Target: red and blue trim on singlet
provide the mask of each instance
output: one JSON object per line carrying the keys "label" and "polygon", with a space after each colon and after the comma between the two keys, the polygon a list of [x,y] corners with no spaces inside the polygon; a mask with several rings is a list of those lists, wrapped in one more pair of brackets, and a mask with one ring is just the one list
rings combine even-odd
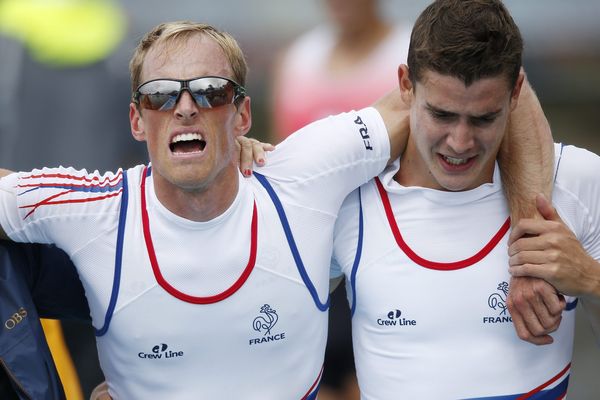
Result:
{"label": "red and blue trim on singlet", "polygon": [[[103,336],[108,330],[117,301],[120,285],[124,236],[127,215],[128,201],[128,195],[127,172],[123,173],[122,191],[123,195],[120,208],[115,259],[115,270],[110,301],[106,312],[104,324],[101,328],[95,330],[95,336]],[[321,303],[315,288],[307,274],[300,256],[282,205],[276,193],[263,175],[254,172],[255,176],[267,191],[276,208],[297,267],[318,309],[325,312],[329,306],[329,297],[326,303]],[[248,265],[238,280],[230,288],[218,295],[205,298],[201,298],[187,295],[178,291],[174,288],[170,289],[168,283],[164,281],[168,286],[160,285],[176,298],[196,304],[203,304],[214,303],[232,295],[245,281],[254,267],[256,257],[257,227],[257,207],[254,203],[251,227],[253,239],[251,241],[250,259]],[[306,393],[299,400],[316,400],[323,372],[323,366],[316,379]],[[145,179],[151,175],[151,167],[145,167],[142,173],[142,181],[140,187],[141,192],[142,214],[147,216],[145,197]],[[148,220],[143,228],[146,241],[150,240]],[[157,263],[155,268],[153,264],[153,270],[158,283],[161,284],[156,274],[156,269],[160,273]]]}
{"label": "red and blue trim on singlet", "polygon": [[254,268],[256,259],[258,234],[258,216],[256,204],[254,201],[251,225],[251,237],[248,263],[236,281],[227,289],[222,292],[212,296],[194,296],[181,292],[169,283],[162,275],[154,249],[150,231],[150,223],[146,205],[145,184],[146,178],[151,175],[151,167],[145,167],[142,176],[140,188],[141,196],[141,206],[143,233],[154,276],[158,284],[166,291],[174,297],[183,301],[194,304],[210,304],[219,302],[229,297],[239,290],[247,280]]}
{"label": "red and blue trim on singlet", "polygon": [[[314,302],[318,310],[324,312],[329,309],[330,299],[329,294],[325,303],[321,302],[315,287],[310,278],[303,263],[283,206],[275,191],[264,175],[254,172],[254,176],[265,189],[267,192],[276,209],[290,249],[297,267],[298,271]],[[300,400],[316,400],[320,386],[323,370],[323,366],[316,379],[305,395]]]}
{"label": "red and blue trim on singlet", "polygon": [[[526,393],[486,397],[470,398],[465,400],[561,400],[566,397],[570,374],[571,363],[569,363],[562,371],[543,384]],[[543,390],[557,381],[561,382],[552,388]]]}
{"label": "red and blue trim on singlet", "polygon": [[[121,200],[115,258],[115,270],[111,295],[103,326],[99,329],[95,329],[96,336],[101,336],[106,333],[115,307],[119,291],[122,255],[122,247],[128,200],[127,172],[120,170],[113,178],[105,177],[101,180],[97,177],[80,176],[61,173],[49,173],[33,174],[24,176],[19,179],[25,182],[31,179],[44,179],[43,183],[21,183],[16,187],[26,189],[17,195],[21,196],[34,190],[53,189],[64,189],[63,191],[53,194],[34,204],[19,207],[30,210],[24,218],[28,217],[41,207],[64,204],[85,203],[104,200],[120,196]],[[94,196],[78,199],[72,199],[60,200],[63,196],[78,192],[85,192],[94,194]]]}
{"label": "red and blue trim on singlet", "polygon": [[[245,282],[254,268],[257,250],[258,222],[257,207],[254,203],[251,227],[251,238],[249,261],[241,275],[231,287],[216,295],[207,297],[191,296],[176,289],[165,280],[160,270],[152,242],[145,198],[145,179],[151,176],[151,167],[144,167],[140,187],[143,230],[148,253],[155,278],[161,287],[178,299],[195,304],[209,304],[221,301],[235,293]],[[276,208],[290,248],[300,274],[318,309],[325,312],[329,306],[329,298],[324,304],[320,301],[314,285],[308,276],[297,247],[283,207],[277,195],[264,176],[255,173],[256,177],[265,188]],[[128,195],[127,174],[124,172],[122,188],[123,196],[120,209],[115,261],[115,271],[112,291],[103,327],[95,331],[97,336],[101,336],[107,332],[118,296],[122,263],[123,244],[128,204]]]}
{"label": "red and blue trim on singlet", "polygon": [[[44,179],[42,183],[38,182],[32,183],[20,183],[16,188],[25,189],[16,196],[21,196],[25,194],[36,190],[51,189],[65,189],[62,191],[51,195],[33,204],[25,205],[18,207],[21,209],[29,209],[29,212],[23,217],[26,219],[42,206],[48,206],[75,203],[84,203],[104,200],[110,198],[119,196],[123,188],[123,171],[118,171],[120,172],[111,178],[105,177],[102,181],[97,177],[90,178],[86,176],[79,176],[70,174],[50,173],[33,174],[20,177],[20,182],[27,182],[27,180],[35,180]],[[61,200],[60,198],[76,192],[85,192],[94,194],[94,196],[78,199],[71,199]],[[57,182],[52,180],[57,178]],[[58,181],[60,179],[66,181]]]}
{"label": "red and blue trim on singlet", "polygon": [[[456,270],[468,267],[482,260],[499,242],[508,231],[510,227],[510,218],[508,218],[498,231],[486,245],[481,250],[471,257],[466,259],[453,262],[434,262],[421,257],[412,250],[404,240],[398,227],[387,193],[380,180],[376,177],[374,181],[378,190],[391,231],[400,249],[415,263],[425,268],[444,271]],[[356,306],[356,275],[360,260],[362,251],[363,231],[363,213],[362,206],[361,189],[359,189],[359,229],[357,249],[351,273],[350,282],[352,293],[352,298],[351,315],[354,314]]]}
{"label": "red and blue trim on singlet", "polygon": [[106,312],[103,326],[99,329],[95,329],[94,332],[97,337],[102,336],[107,332],[112,318],[118,297],[120,285],[120,281],[122,266],[122,259],[124,235],[126,223],[128,204],[128,186],[127,171],[123,171],[122,176],[122,193],[119,216],[116,245],[113,283],[109,305]]}
{"label": "red and blue trim on singlet", "polygon": [[510,216],[504,223],[488,243],[474,255],[465,259],[453,262],[439,262],[431,261],[421,257],[412,250],[408,244],[404,241],[395,219],[388,195],[380,180],[376,178],[374,178],[381,199],[390,228],[399,247],[413,262],[425,268],[444,271],[448,271],[462,269],[473,265],[480,261],[490,253],[497,245],[510,229]]}
{"label": "red and blue trim on singlet", "polygon": [[311,386],[307,392],[304,396],[302,396],[300,400],[315,400],[317,397],[324,368],[324,366],[323,366],[320,371],[316,379]]}
{"label": "red and blue trim on singlet", "polygon": [[[510,216],[486,245],[474,255],[465,259],[453,262],[437,262],[425,259],[414,252],[404,240],[396,222],[388,195],[379,178],[375,177],[374,181],[378,190],[390,229],[400,249],[415,263],[425,268],[442,271],[449,271],[461,269],[474,265],[488,255],[497,245],[510,229]],[[360,187],[358,192],[359,200],[359,227],[357,248],[351,272],[350,281],[352,296],[351,315],[353,315],[356,307],[356,276],[362,253],[363,233],[364,229],[363,224],[363,213],[361,193]],[[566,311],[574,310],[578,302],[578,298],[566,305]]]}
{"label": "red and blue trim on singlet", "polygon": [[300,275],[304,283],[311,295],[317,308],[321,311],[327,311],[330,304],[329,294],[325,302],[321,302],[316,289],[309,276],[304,265],[297,246],[283,206],[275,191],[264,175],[254,172],[254,176],[265,189],[270,197],[276,209],[290,249]]}

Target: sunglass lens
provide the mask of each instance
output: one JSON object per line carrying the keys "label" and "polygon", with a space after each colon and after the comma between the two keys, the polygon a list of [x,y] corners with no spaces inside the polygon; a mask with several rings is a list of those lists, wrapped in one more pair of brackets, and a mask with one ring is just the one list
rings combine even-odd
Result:
{"label": "sunglass lens", "polygon": [[205,78],[207,77],[194,80],[189,83],[190,89],[196,101],[200,107],[209,108],[213,108],[232,103],[234,94],[234,87],[232,83],[222,78]]}
{"label": "sunglass lens", "polygon": [[138,88],[138,100],[141,107],[152,110],[169,110],[175,107],[182,89],[182,82],[184,86],[183,90],[189,90],[199,107],[204,108],[214,108],[233,103],[236,91],[236,84],[224,78],[216,77],[204,77],[188,81],[181,81],[164,79],[155,80],[147,82]]}
{"label": "sunglass lens", "polygon": [[142,94],[140,97],[140,104],[142,108],[153,110],[169,109],[169,107],[173,108],[171,107],[176,103],[177,94],[173,95],[163,94]]}
{"label": "sunglass lens", "polygon": [[139,88],[140,97],[139,99],[141,107],[153,110],[166,110],[174,107],[180,88],[180,83],[176,81],[164,80],[154,80],[146,83]]}

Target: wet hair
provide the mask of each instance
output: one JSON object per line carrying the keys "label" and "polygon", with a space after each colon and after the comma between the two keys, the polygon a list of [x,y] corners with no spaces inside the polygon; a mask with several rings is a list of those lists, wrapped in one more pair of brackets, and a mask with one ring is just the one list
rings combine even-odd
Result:
{"label": "wet hair", "polygon": [[500,0],[437,0],[428,6],[419,16],[412,30],[407,62],[411,81],[414,87],[422,78],[424,73],[428,70],[458,78],[467,86],[479,79],[504,75],[512,89],[516,83],[522,63],[523,41],[519,29],[506,8]]}

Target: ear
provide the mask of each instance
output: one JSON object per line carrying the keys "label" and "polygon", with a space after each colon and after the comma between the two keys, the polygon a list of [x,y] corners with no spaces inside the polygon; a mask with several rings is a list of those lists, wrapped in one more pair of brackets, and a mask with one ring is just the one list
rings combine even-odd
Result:
{"label": "ear", "polygon": [[235,124],[235,130],[236,136],[242,136],[246,134],[250,129],[252,124],[251,107],[251,99],[249,96],[245,96],[241,103],[238,105],[237,110]]}
{"label": "ear", "polygon": [[525,77],[524,69],[521,67],[517,80],[511,94],[511,103],[510,107],[511,111],[515,109],[518,103],[518,100]]}
{"label": "ear", "polygon": [[401,64],[398,68],[398,77],[400,92],[402,99],[405,103],[410,105],[413,95],[413,85],[410,79],[409,70],[408,66],[405,64]]}
{"label": "ear", "polygon": [[140,141],[145,141],[146,137],[144,129],[144,125],[140,110],[138,108],[132,101],[129,106],[129,115],[131,131],[133,136],[135,140]]}

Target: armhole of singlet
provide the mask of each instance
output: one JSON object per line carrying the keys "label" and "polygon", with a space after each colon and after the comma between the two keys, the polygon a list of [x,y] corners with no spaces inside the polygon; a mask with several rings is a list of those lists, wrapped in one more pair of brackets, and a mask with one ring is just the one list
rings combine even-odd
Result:
{"label": "armhole of singlet", "polygon": [[95,335],[98,337],[104,335],[108,330],[117,301],[119,290],[122,264],[123,244],[124,234],[126,222],[128,203],[128,188],[127,169],[122,174],[123,178],[122,185],[123,185],[123,189],[120,208],[115,256],[115,262],[113,282],[109,305],[107,309],[103,327],[95,330]]}
{"label": "armhole of singlet", "polygon": [[555,170],[553,182],[556,183],[556,181],[560,164],[561,161],[564,148],[564,144],[562,142],[560,145],[560,151],[558,155],[558,158],[556,162],[556,170]]}
{"label": "armhole of singlet", "polygon": [[273,188],[265,177],[261,174],[255,172],[253,174],[265,189],[270,197],[276,209],[290,249],[301,277],[305,285],[309,291],[313,299],[316,306],[320,311],[327,311],[330,303],[329,294],[325,303],[321,302],[315,287],[307,273],[298,250],[282,204]]}
{"label": "armhole of singlet", "polygon": [[[560,150],[557,157],[556,164],[556,168],[554,174],[553,182],[556,183],[556,181],[564,149],[565,146],[562,142],[560,145]],[[571,301],[566,304],[565,311],[571,311],[575,309],[578,303],[578,298],[573,298],[575,299]]]}
{"label": "armhole of singlet", "polygon": [[358,235],[358,239],[356,248],[356,252],[351,272],[350,279],[351,293],[352,297],[351,312],[351,318],[354,314],[357,302],[356,297],[356,276],[359,264],[361,259],[363,240],[363,235],[364,231],[363,226],[363,215],[362,202],[361,187],[358,191],[359,205],[359,211],[358,216],[359,220]]}

